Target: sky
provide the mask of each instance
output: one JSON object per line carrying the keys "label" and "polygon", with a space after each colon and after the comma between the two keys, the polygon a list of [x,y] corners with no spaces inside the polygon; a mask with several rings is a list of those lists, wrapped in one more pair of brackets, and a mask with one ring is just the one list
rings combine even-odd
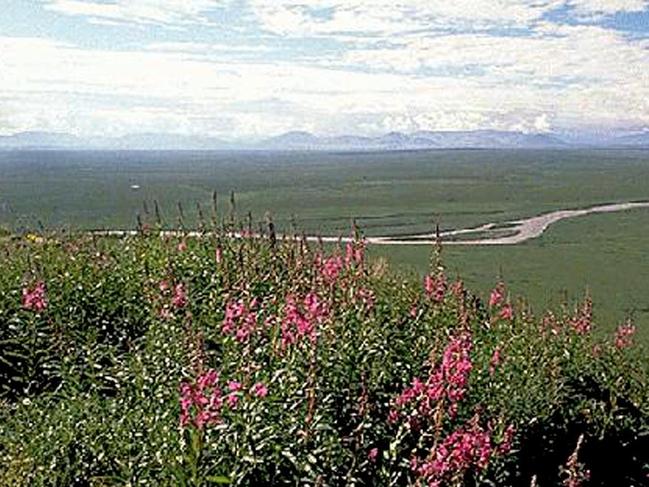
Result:
{"label": "sky", "polygon": [[233,140],[256,139],[298,129],[324,135],[350,134],[375,135],[392,131],[492,129],[529,132],[580,133],[623,133],[649,130],[649,0],[110,0],[0,0],[0,135],[26,131],[53,131],[85,136],[152,132],[210,136]]}

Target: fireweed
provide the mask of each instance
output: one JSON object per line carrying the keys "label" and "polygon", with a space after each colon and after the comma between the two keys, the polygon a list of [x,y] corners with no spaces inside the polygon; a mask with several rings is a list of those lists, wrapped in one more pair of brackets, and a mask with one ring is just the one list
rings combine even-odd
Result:
{"label": "fireweed", "polygon": [[25,287],[22,291],[22,305],[24,309],[39,312],[44,311],[48,306],[47,300],[45,284],[43,281],[38,281],[32,288]]}
{"label": "fireweed", "polygon": [[[589,298],[572,313],[554,312],[536,320],[520,305],[513,306],[504,283],[499,282],[483,304],[459,281],[449,282],[437,260],[422,283],[376,269],[362,240],[346,243],[329,252],[302,239],[228,238],[227,231],[194,239],[156,236],[154,231],[123,239],[49,239],[37,246],[11,243],[0,276],[0,485],[34,486],[59,485],[203,485],[226,480],[235,485],[479,485],[528,486],[535,475],[540,485],[583,485],[587,469],[596,485],[644,485],[648,460],[641,439],[649,427],[649,401],[645,388],[649,375],[630,322],[606,339],[596,332]],[[576,436],[583,434],[587,448],[572,456]],[[602,453],[615,456],[616,470],[597,460]],[[39,280],[25,285],[25,276],[39,276]]]}

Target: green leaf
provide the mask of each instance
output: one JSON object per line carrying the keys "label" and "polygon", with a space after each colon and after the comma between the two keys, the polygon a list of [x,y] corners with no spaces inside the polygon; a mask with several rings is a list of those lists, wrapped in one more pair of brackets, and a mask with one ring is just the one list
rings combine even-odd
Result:
{"label": "green leaf", "polygon": [[227,477],[223,476],[208,476],[206,480],[211,483],[220,484],[229,484],[232,482]]}

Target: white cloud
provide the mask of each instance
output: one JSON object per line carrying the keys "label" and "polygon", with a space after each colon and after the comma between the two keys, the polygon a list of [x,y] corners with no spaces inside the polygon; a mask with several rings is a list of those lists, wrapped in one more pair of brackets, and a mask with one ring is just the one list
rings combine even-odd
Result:
{"label": "white cloud", "polygon": [[[323,35],[335,33],[356,33],[385,34],[419,29],[465,27],[474,28],[500,26],[524,26],[540,18],[543,14],[563,5],[564,0],[413,0],[407,1],[377,0],[250,0],[250,3],[263,27],[272,32],[284,35]],[[314,11],[324,12],[317,16]]]}
{"label": "white cloud", "polygon": [[209,23],[204,13],[212,8],[230,4],[227,0],[117,0],[111,3],[89,0],[49,0],[44,8],[63,14],[88,17],[103,23],[132,23],[174,25],[193,23]]}
{"label": "white cloud", "polygon": [[[457,68],[482,62],[486,76],[466,76],[438,73],[426,76],[408,72],[364,72],[349,69],[364,63],[390,67],[393,53],[362,51],[340,61],[339,67],[256,61],[221,62],[171,51],[112,51],[79,49],[69,44],[34,38],[0,38],[0,95],[12,112],[13,125],[22,129],[32,128],[65,129],[88,134],[112,131],[133,132],[168,130],[241,136],[257,136],[298,128],[330,133],[392,130],[496,128],[545,131],[575,119],[604,124],[624,122],[649,124],[649,88],[647,51],[640,45],[629,44],[604,29],[589,27],[561,27],[538,39],[471,38],[463,36],[449,36],[400,47],[430,68],[449,65]],[[578,76],[577,80],[561,85],[547,81],[561,76]]]}
{"label": "white cloud", "polygon": [[[230,136],[260,136],[292,129],[303,129],[326,133],[488,128],[529,131],[545,131],[580,125],[649,125],[649,40],[630,40],[614,30],[594,25],[558,25],[542,19],[544,14],[569,3],[579,15],[601,15],[642,9],[646,0],[318,0],[248,0],[262,27],[273,34],[291,37],[283,43],[277,36],[252,35],[243,41],[221,38],[208,42],[158,40],[133,50],[82,49],[71,43],[45,39],[0,37],[0,97],[4,119],[2,128],[66,130],[86,134],[116,133],[169,130]],[[237,3],[232,0],[113,1],[49,0],[48,8],[64,14],[83,16],[100,23],[152,23],[173,27],[206,22],[211,8]],[[314,36],[337,41],[338,49],[294,49],[300,38]],[[493,34],[505,27],[526,27],[523,36]]]}
{"label": "white cloud", "polygon": [[649,0],[568,0],[568,5],[572,7],[577,14],[583,16],[592,16],[611,15],[620,12],[640,12],[649,8]]}

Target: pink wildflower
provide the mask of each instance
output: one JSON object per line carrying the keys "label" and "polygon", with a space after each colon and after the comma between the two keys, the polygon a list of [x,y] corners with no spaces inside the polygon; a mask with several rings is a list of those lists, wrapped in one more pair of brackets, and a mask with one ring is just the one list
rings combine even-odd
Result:
{"label": "pink wildflower", "polygon": [[257,314],[254,310],[256,307],[256,300],[252,299],[247,305],[243,300],[228,302],[226,305],[225,317],[222,326],[222,333],[226,335],[234,335],[236,340],[243,343],[248,341],[250,337],[255,331],[258,319]]}
{"label": "pink wildflower", "polygon": [[268,389],[266,385],[260,382],[254,384],[251,390],[251,393],[255,396],[259,398],[264,398],[266,397],[268,393]]}
{"label": "pink wildflower", "polygon": [[368,452],[368,458],[370,462],[375,463],[379,452],[377,447],[373,448]]}
{"label": "pink wildflower", "polygon": [[500,455],[506,455],[510,452],[512,448],[515,431],[514,425],[509,424],[505,430],[503,438],[501,442],[497,448],[497,453]]}
{"label": "pink wildflower", "polygon": [[575,332],[580,335],[588,334],[592,328],[592,302],[591,297],[587,296],[582,305],[577,311],[573,317],[570,322]]}
{"label": "pink wildflower", "polygon": [[159,283],[159,289],[161,293],[163,293],[167,292],[170,288],[170,284],[168,280],[161,280]]}
{"label": "pink wildflower", "polygon": [[494,351],[490,360],[489,372],[490,376],[494,374],[497,367],[498,367],[502,360],[500,347],[496,347]]}
{"label": "pink wildflower", "polygon": [[429,275],[425,276],[424,281],[424,288],[426,293],[433,301],[438,303],[443,301],[445,295],[447,290],[447,283],[446,276],[442,273],[437,274],[439,275],[433,276]]}
{"label": "pink wildflower", "polygon": [[315,293],[311,292],[302,299],[292,295],[287,296],[281,326],[281,331],[282,347],[284,348],[305,338],[309,339],[313,344],[316,340],[317,334],[317,326],[321,324],[327,318],[329,311],[325,302]]}
{"label": "pink wildflower", "polygon": [[186,251],[187,249],[187,244],[185,240],[181,240],[178,244],[177,247],[177,251],[181,253]]}
{"label": "pink wildflower", "polygon": [[491,292],[489,302],[489,307],[496,307],[500,305],[504,301],[505,295],[505,288],[504,283],[500,282]]}
{"label": "pink wildflower", "polygon": [[563,485],[566,487],[582,487],[590,478],[590,471],[584,467],[586,466],[578,460],[578,456],[584,437],[582,434],[578,439],[576,447],[572,454],[569,457],[564,467],[561,468],[562,472],[566,477],[563,481]]}
{"label": "pink wildflower", "polygon": [[222,260],[222,251],[221,247],[217,247],[215,253],[215,259],[217,264],[220,264]]}
{"label": "pink wildflower", "polygon": [[417,305],[416,304],[412,306],[409,313],[412,318],[416,318],[419,312]]}
{"label": "pink wildflower", "polygon": [[513,306],[512,308],[511,304],[507,303],[501,309],[499,315],[500,318],[504,320],[508,320],[508,321],[512,320],[514,315],[513,310]]}
{"label": "pink wildflower", "polygon": [[365,247],[366,245],[364,241],[355,241],[353,242],[349,242],[346,244],[345,259],[344,259],[346,268],[349,268],[353,266],[361,267],[364,261]]}
{"label": "pink wildflower", "polygon": [[226,396],[226,400],[227,404],[231,409],[235,409],[239,401],[239,396],[235,393],[231,393]]}
{"label": "pink wildflower", "polygon": [[464,398],[468,384],[469,373],[472,369],[470,354],[472,343],[470,334],[464,333],[456,337],[452,338],[444,351],[441,363],[432,370],[427,380],[423,382],[418,378],[413,379],[412,383],[395,399],[395,408],[400,409],[412,404],[416,411],[417,415],[430,416],[435,409],[435,404],[442,399],[447,399],[449,415],[453,416],[457,413],[458,403]]}
{"label": "pink wildflower", "polygon": [[617,349],[622,349],[630,347],[633,345],[633,337],[636,332],[636,327],[630,323],[628,323],[619,326],[616,331],[615,336],[614,344]]}
{"label": "pink wildflower", "polygon": [[399,413],[397,410],[393,409],[391,410],[390,411],[388,417],[388,423],[390,424],[394,424],[398,421],[399,417]]}
{"label": "pink wildflower", "polygon": [[321,272],[326,282],[330,284],[336,281],[340,273],[343,268],[343,259],[339,256],[334,256],[323,260]]}
{"label": "pink wildflower", "polygon": [[222,392],[218,385],[219,376],[215,370],[210,370],[200,375],[194,383],[186,382],[181,383],[180,390],[181,395],[180,400],[181,411],[180,420],[181,426],[192,425],[198,429],[202,429],[206,426],[218,423],[220,420],[221,410],[223,405]]}
{"label": "pink wildflower", "polygon": [[22,305],[24,309],[40,312],[46,309],[48,304],[47,299],[45,285],[44,281],[38,281],[33,288],[23,288],[22,293]]}
{"label": "pink wildflower", "polygon": [[411,469],[429,485],[444,485],[451,480],[462,477],[466,472],[482,470],[486,468],[495,452],[492,443],[490,430],[486,430],[479,425],[479,418],[476,416],[465,426],[454,431],[433,449],[428,457],[422,461],[418,459],[411,462]]}
{"label": "pink wildflower", "polygon": [[240,382],[236,381],[229,381],[228,384],[228,390],[232,392],[237,392],[241,390],[242,389],[242,385]]}
{"label": "pink wildflower", "polygon": [[185,287],[183,283],[178,283],[174,288],[174,294],[172,299],[172,303],[174,307],[179,308],[184,308],[188,303],[186,291]]}

